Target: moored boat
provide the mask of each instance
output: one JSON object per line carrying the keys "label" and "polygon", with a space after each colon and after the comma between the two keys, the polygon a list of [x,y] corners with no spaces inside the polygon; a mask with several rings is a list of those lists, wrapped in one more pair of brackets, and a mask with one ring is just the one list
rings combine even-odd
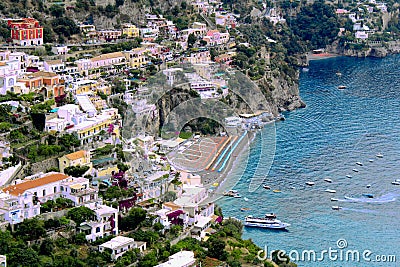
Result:
{"label": "moored boat", "polygon": [[332,180],[328,178],[324,179],[325,182],[332,183]]}
{"label": "moored boat", "polygon": [[352,178],[352,176],[350,175],[346,175],[347,178]]}
{"label": "moored boat", "polygon": [[338,201],[340,200],[336,198],[332,198],[329,200],[334,201]]}
{"label": "moored boat", "polygon": [[326,189],[325,192],[332,193],[336,193],[336,190],[328,189]]}
{"label": "moored boat", "polygon": [[316,183],[314,182],[309,181],[305,183],[307,184],[306,185],[312,186]]}
{"label": "moored boat", "polygon": [[383,158],[383,154],[379,153],[376,155],[376,157],[381,158]]}
{"label": "moored boat", "polygon": [[334,210],[339,210],[343,208],[339,206],[338,206],[332,206],[333,211]]}
{"label": "moored boat", "polygon": [[340,85],[339,87],[338,85],[338,89],[342,90],[347,88],[348,87],[344,85]]}
{"label": "moored boat", "polygon": [[359,172],[359,170],[355,168],[354,167],[353,172]]}
{"label": "moored boat", "polygon": [[400,182],[396,180],[397,181],[394,181],[390,184],[395,185],[400,185]]}
{"label": "moored boat", "polygon": [[281,193],[281,190],[277,189],[273,190],[274,193]]}
{"label": "moored boat", "polygon": [[359,162],[356,162],[357,165],[362,166],[363,166],[363,163]]}
{"label": "moored boat", "polygon": [[375,197],[371,194],[362,194],[363,196],[368,198],[372,198]]}
{"label": "moored boat", "polygon": [[266,185],[263,185],[263,188],[269,190],[270,190],[270,186]]}

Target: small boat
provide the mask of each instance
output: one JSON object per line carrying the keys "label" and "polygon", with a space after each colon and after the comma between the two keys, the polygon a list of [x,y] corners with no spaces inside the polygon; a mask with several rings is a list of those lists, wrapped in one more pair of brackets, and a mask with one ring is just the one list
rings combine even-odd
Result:
{"label": "small boat", "polygon": [[339,206],[338,206],[332,206],[333,211],[334,210],[339,210],[343,208]]}
{"label": "small boat", "polygon": [[352,176],[350,175],[346,175],[347,178],[352,178]]}
{"label": "small boat", "polygon": [[242,197],[238,194],[233,195],[234,198],[240,198]]}
{"label": "small boat", "polygon": [[339,87],[338,85],[338,89],[342,90],[347,88],[348,87],[344,85],[340,85]]}
{"label": "small boat", "polygon": [[374,162],[374,160],[373,159],[369,159],[369,162]]}
{"label": "small boat", "polygon": [[269,190],[270,190],[270,186],[264,185],[263,184],[263,188]]}
{"label": "small boat", "polygon": [[370,188],[371,186],[371,184],[367,184],[366,187],[366,188]]}
{"label": "small boat", "polygon": [[368,198],[372,198],[375,197],[371,194],[362,194],[363,196]]}
{"label": "small boat", "polygon": [[316,183],[310,181],[305,183],[307,184],[306,185],[312,186]]}
{"label": "small boat", "polygon": [[302,68],[303,73],[304,72],[308,72],[309,70],[309,68],[304,68],[306,67]]}
{"label": "small boat", "polygon": [[272,191],[275,193],[281,193],[281,190],[276,189]]}
{"label": "small boat", "polygon": [[341,76],[343,74],[341,72],[337,71],[336,74],[337,76]]}
{"label": "small boat", "polygon": [[326,189],[325,192],[332,193],[336,193],[336,190],[328,189]]}
{"label": "small boat", "polygon": [[394,181],[390,184],[395,185],[400,185],[400,181],[399,183],[396,179],[396,181]]}
{"label": "small boat", "polygon": [[340,200],[336,198],[332,198],[329,200],[334,201],[338,201]]}
{"label": "small boat", "polygon": [[383,154],[379,153],[376,155],[376,157],[381,158],[383,158]]}
{"label": "small boat", "polygon": [[363,163],[359,162],[356,162],[357,165],[362,166],[363,166]]}
{"label": "small boat", "polygon": [[246,197],[244,197],[244,201],[248,201],[249,199]]}
{"label": "small boat", "polygon": [[359,170],[355,168],[354,167],[353,172],[359,172]]}
{"label": "small boat", "polygon": [[239,209],[243,212],[245,211],[249,211],[251,209],[249,208],[243,208]]}
{"label": "small boat", "polygon": [[328,178],[324,179],[325,182],[332,183],[332,180]]}

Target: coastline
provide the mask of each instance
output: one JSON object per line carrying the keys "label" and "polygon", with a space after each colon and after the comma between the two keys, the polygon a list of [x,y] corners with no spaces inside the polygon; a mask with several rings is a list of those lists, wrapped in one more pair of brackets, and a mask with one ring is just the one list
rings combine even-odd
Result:
{"label": "coastline", "polygon": [[[232,154],[231,158],[228,163],[224,170],[220,173],[216,172],[201,173],[203,183],[205,188],[213,190],[209,194],[209,195],[204,201],[205,204],[211,201],[215,201],[222,197],[223,197],[223,192],[227,190],[232,188],[239,180],[236,181],[228,180],[230,176],[236,169],[238,167],[237,164],[246,157],[248,158],[250,155],[250,146],[254,140],[256,136],[257,132],[248,132],[247,136],[237,147]],[[213,186],[214,183],[218,183],[218,186],[214,187]]]}

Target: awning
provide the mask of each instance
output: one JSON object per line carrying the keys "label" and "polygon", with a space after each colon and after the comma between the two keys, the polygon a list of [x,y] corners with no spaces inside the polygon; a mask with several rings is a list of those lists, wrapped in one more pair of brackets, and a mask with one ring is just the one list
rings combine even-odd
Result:
{"label": "awning", "polygon": [[71,185],[70,188],[73,189],[78,190],[83,188],[83,185],[79,184],[73,184],[75,185]]}
{"label": "awning", "polygon": [[85,224],[78,227],[78,228],[84,231],[93,229],[88,225]]}

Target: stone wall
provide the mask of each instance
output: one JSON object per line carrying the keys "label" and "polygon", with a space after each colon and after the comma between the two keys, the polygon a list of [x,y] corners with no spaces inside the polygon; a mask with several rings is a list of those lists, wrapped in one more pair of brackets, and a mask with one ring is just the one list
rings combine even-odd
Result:
{"label": "stone wall", "polygon": [[51,212],[43,213],[37,216],[40,219],[42,219],[46,221],[50,219],[60,218],[67,215],[68,209],[64,209],[64,210],[57,211],[55,212]]}
{"label": "stone wall", "polygon": [[47,159],[45,160],[40,162],[32,163],[30,167],[30,171],[34,174],[40,172],[41,172],[45,173],[46,171],[47,170],[51,168],[58,168],[59,166],[58,161],[58,157],[53,158]]}

